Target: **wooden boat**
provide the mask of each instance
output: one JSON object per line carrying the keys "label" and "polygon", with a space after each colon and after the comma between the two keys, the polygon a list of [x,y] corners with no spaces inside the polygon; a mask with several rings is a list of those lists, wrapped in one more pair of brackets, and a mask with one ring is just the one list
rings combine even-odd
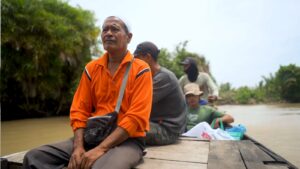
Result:
{"label": "wooden boat", "polygon": [[[252,138],[246,135],[245,135],[243,140],[239,141],[215,141],[203,140],[195,138],[181,137],[178,142],[175,144],[164,146],[155,146],[147,148],[147,153],[141,163],[135,168],[138,169],[296,169],[298,168],[288,161]],[[26,151],[5,156],[1,158],[1,169],[21,169],[23,158]]]}

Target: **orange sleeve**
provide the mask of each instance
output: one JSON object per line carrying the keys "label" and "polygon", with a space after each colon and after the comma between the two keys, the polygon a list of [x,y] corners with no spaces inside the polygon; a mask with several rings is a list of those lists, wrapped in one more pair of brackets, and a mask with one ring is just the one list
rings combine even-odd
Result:
{"label": "orange sleeve", "polygon": [[[144,136],[145,131],[149,130],[149,121],[152,104],[152,77],[151,72],[149,67],[148,66],[149,71],[146,72],[136,78],[133,83],[134,83],[133,92],[131,98],[130,106],[124,117],[120,122],[119,120],[118,126],[122,127],[123,128],[128,132],[130,137],[137,136],[137,133],[143,133],[142,136]],[[143,69],[147,69],[146,65]]]}
{"label": "orange sleeve", "polygon": [[74,131],[79,128],[85,128],[86,126],[86,122],[88,118],[91,114],[92,108],[91,86],[91,79],[89,72],[87,68],[89,66],[87,66],[82,74],[80,82],[74,96],[70,111],[70,116],[71,124],[73,131]]}

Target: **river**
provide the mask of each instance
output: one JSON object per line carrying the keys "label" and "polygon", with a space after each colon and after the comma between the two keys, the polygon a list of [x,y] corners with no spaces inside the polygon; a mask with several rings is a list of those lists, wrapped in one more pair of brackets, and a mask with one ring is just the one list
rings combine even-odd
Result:
{"label": "river", "polygon": [[[235,118],[235,124],[242,124],[246,126],[248,135],[252,137],[289,161],[300,168],[300,133],[299,135],[300,127],[300,104],[278,104],[274,105],[247,105],[243,106],[239,105],[231,105],[219,106],[219,110],[225,110]],[[21,151],[30,149],[37,146],[48,143],[52,143],[58,141],[63,140],[72,136],[72,131],[69,125],[69,121],[68,117],[50,117],[52,118],[31,119],[8,121],[2,122],[1,127],[1,156]]]}
{"label": "river", "polygon": [[300,127],[300,104],[278,104],[274,105],[256,105],[248,106],[250,105],[242,106],[241,105],[235,106],[229,105],[223,106],[219,106],[219,110],[226,110],[228,114],[232,115],[235,119],[234,124],[242,124],[246,126],[247,130],[247,134],[255,139],[276,153],[283,157],[289,161],[293,164],[300,168],[300,133],[299,135]]}

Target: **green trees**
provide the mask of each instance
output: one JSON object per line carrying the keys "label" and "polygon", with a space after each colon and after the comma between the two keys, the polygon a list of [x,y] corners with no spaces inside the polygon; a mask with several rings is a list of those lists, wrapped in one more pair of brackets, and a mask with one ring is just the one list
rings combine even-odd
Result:
{"label": "green trees", "polygon": [[276,74],[276,78],[278,85],[280,96],[285,100],[291,102],[300,102],[300,68],[293,64],[291,64],[287,66],[280,66],[280,68],[278,72]]}
{"label": "green trees", "polygon": [[229,83],[221,84],[220,89],[221,98],[222,98],[221,102],[224,103],[247,104],[251,103],[268,102],[278,102],[282,101],[291,102],[300,102],[300,67],[293,64],[286,66],[280,66],[279,70],[274,74],[276,75],[271,74],[267,77],[263,76],[263,79],[256,88],[250,88],[245,86],[237,89],[231,89]]}
{"label": "green trees", "polygon": [[179,78],[183,75],[184,75],[183,68],[183,66],[179,64],[187,57],[191,57],[195,59],[197,62],[199,67],[199,71],[203,71],[210,74],[209,65],[204,56],[200,55],[199,54],[190,52],[186,49],[188,41],[184,41],[186,42],[182,42],[177,45],[174,52],[170,53],[167,49],[161,49],[161,51],[158,58],[158,62],[163,66],[174,72],[174,73],[178,79]]}
{"label": "green trees", "polygon": [[1,71],[1,92],[2,118],[4,119],[17,116],[22,117],[34,115],[39,115],[68,114],[73,92],[77,85],[76,84],[86,62],[91,59],[91,48],[97,48],[97,39],[100,29],[95,26],[95,21],[93,13],[79,8],[75,8],[70,6],[65,2],[58,0],[2,0],[1,11],[2,18],[1,27],[2,32],[1,41],[1,54],[2,58]]}

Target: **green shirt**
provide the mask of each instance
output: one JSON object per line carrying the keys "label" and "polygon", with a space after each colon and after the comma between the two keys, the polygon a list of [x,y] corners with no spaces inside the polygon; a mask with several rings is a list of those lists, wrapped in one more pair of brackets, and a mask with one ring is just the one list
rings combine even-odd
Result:
{"label": "green shirt", "polygon": [[189,130],[196,125],[201,122],[203,122],[205,121],[210,124],[214,120],[212,119],[218,118],[224,116],[225,112],[222,112],[217,110],[212,107],[206,105],[204,106],[200,106],[200,107],[196,109],[188,108],[188,118],[187,129]]}

